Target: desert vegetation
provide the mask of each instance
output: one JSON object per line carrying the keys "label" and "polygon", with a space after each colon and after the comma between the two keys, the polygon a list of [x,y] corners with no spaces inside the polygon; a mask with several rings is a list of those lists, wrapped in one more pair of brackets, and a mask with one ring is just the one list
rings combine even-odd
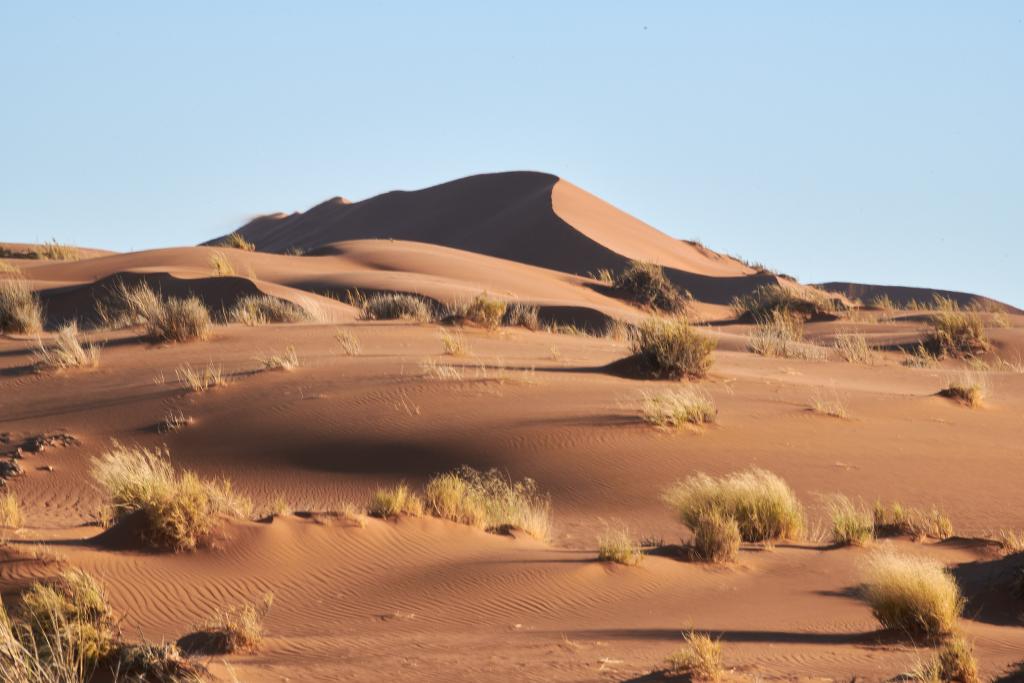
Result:
{"label": "desert vegetation", "polygon": [[23,517],[20,505],[16,496],[11,492],[0,492],[0,528],[16,530],[21,527],[23,521]]}
{"label": "desert vegetation", "polygon": [[537,306],[518,302],[514,302],[507,306],[504,318],[503,324],[510,327],[522,327],[532,331],[540,330],[541,326],[539,315],[539,309]]}
{"label": "desert vegetation", "polygon": [[756,321],[773,317],[777,313],[798,317],[804,320],[823,317],[833,317],[838,312],[839,306],[837,299],[820,290],[806,286],[798,288],[772,284],[759,286],[749,294],[735,298],[732,303],[733,311],[737,318]]}
{"label": "desert vegetation", "polygon": [[469,351],[469,345],[464,334],[458,331],[450,331],[442,329],[440,332],[440,339],[442,346],[442,350],[445,355],[458,356],[466,355]]}
{"label": "desert vegetation", "polygon": [[843,402],[834,388],[830,394],[825,392],[819,388],[812,395],[809,402],[809,407],[811,411],[817,414],[843,419],[848,418],[848,412]]}
{"label": "desert vegetation", "polygon": [[697,560],[710,563],[723,563],[732,562],[737,559],[742,537],[737,520],[728,513],[713,508],[698,513],[693,520],[691,550],[693,555]]}
{"label": "desert vegetation", "polygon": [[872,513],[875,536],[887,536],[906,535],[918,540],[926,538],[946,539],[951,537],[954,532],[952,523],[946,515],[937,508],[925,511],[895,502],[887,506],[880,501],[875,503]]}
{"label": "desert vegetation", "polygon": [[49,241],[45,242],[35,249],[40,258],[49,260],[60,261],[76,261],[82,258],[80,250],[73,246],[60,243],[53,239]]}
{"label": "desert vegetation", "polygon": [[933,560],[887,551],[878,551],[864,564],[862,595],[883,628],[906,634],[932,638],[952,632],[955,628],[964,605],[958,586],[953,578],[942,565]]}
{"label": "desert vegetation", "polygon": [[970,358],[988,350],[990,346],[981,317],[976,312],[961,310],[956,301],[936,295],[936,304],[937,310],[932,316],[932,329],[925,342],[927,348],[937,357]]}
{"label": "desert vegetation", "polygon": [[710,636],[692,631],[684,633],[684,643],[681,649],[667,659],[668,668],[667,673],[673,676],[688,676],[691,680],[702,681],[719,681],[724,672],[721,643],[717,640],[713,640]]}
{"label": "desert vegetation", "polygon": [[251,501],[233,491],[229,480],[203,480],[190,471],[177,472],[170,463],[168,450],[126,446],[115,441],[107,452],[92,459],[91,474],[105,497],[107,509],[103,516],[118,524],[133,518],[140,541],[153,548],[177,551],[189,551],[209,544],[214,540],[223,517],[248,518],[252,509]]}
{"label": "desert vegetation", "polygon": [[955,681],[959,683],[979,683],[980,679],[977,662],[974,656],[972,644],[961,634],[957,633],[946,638],[937,651],[928,661],[915,668],[911,673],[911,678],[926,683],[945,683],[951,681]]}
{"label": "desert vegetation", "polygon": [[281,353],[272,352],[264,356],[257,357],[257,359],[263,369],[269,371],[277,370],[290,371],[298,367],[300,363],[294,346],[290,345]]}
{"label": "desert vegetation", "polygon": [[685,386],[679,389],[644,394],[641,412],[642,419],[649,424],[664,428],[676,428],[687,424],[698,425],[710,424],[715,421],[718,411],[713,398],[705,391],[695,386]]}
{"label": "desert vegetation", "polygon": [[476,297],[467,307],[465,313],[465,319],[476,324],[491,330],[498,329],[505,317],[508,306],[506,302],[489,296],[485,291]]}
{"label": "desert vegetation", "polygon": [[181,342],[208,339],[212,330],[212,320],[208,309],[200,299],[194,296],[164,299],[160,294],[152,290],[147,283],[141,282],[133,286],[118,280],[104,302],[97,302],[98,313],[104,325],[115,329],[140,325],[144,326],[149,337],[157,341]]}
{"label": "desert vegetation", "polygon": [[636,261],[631,261],[627,268],[615,276],[612,287],[622,297],[642,307],[672,314],[679,314],[685,312],[690,297],[684,295],[666,276],[662,267],[652,263]]}
{"label": "desert vegetation", "polygon": [[833,347],[839,356],[847,362],[869,365],[874,362],[874,352],[868,344],[864,335],[853,333],[843,333],[835,336],[833,340]]}
{"label": "desert vegetation", "polygon": [[37,367],[44,369],[60,370],[65,369],[95,367],[99,365],[100,348],[93,344],[83,344],[79,337],[79,330],[76,322],[70,322],[60,327],[52,345],[48,346],[39,341],[34,356]]}
{"label": "desert vegetation", "polygon": [[192,647],[206,654],[256,653],[263,643],[263,621],[273,605],[273,593],[266,593],[260,604],[246,602],[238,606],[219,610],[200,626],[198,632],[182,639]]}
{"label": "desert vegetation", "polygon": [[225,247],[237,249],[244,251],[255,251],[255,245],[237,232],[233,232],[221,240],[219,245]]}
{"label": "desert vegetation", "polygon": [[845,496],[841,495],[835,495],[828,500],[827,509],[830,522],[831,539],[834,544],[842,546],[848,545],[861,546],[867,545],[873,540],[875,532],[874,518],[871,511],[867,509],[864,505],[855,503]]}
{"label": "desert vegetation", "polygon": [[939,395],[954,399],[970,407],[976,407],[981,405],[987,393],[987,383],[981,373],[969,372],[964,372],[950,379],[946,387],[940,390]]}
{"label": "desert vegetation", "polygon": [[30,334],[39,332],[43,326],[42,308],[37,296],[31,289],[25,279],[17,278],[0,279],[0,333]]}
{"label": "desert vegetation", "polygon": [[825,349],[805,342],[803,335],[804,320],[799,314],[787,309],[777,309],[759,315],[748,338],[748,348],[758,354],[771,357],[794,358],[809,360],[825,360]]}
{"label": "desert vegetation", "polygon": [[358,338],[350,331],[339,328],[337,328],[334,336],[343,354],[350,356],[358,356],[361,352],[361,344]]}
{"label": "desert vegetation", "polygon": [[536,482],[528,478],[516,482],[494,469],[484,472],[465,466],[457,470],[435,476],[426,484],[425,495],[428,510],[435,516],[497,532],[503,532],[509,529],[519,529],[539,539],[546,539],[550,532],[552,521],[550,500],[537,491]]}
{"label": "desert vegetation", "polygon": [[381,293],[368,296],[361,302],[361,317],[365,320],[393,320],[398,319],[411,320],[419,322],[430,322],[434,317],[431,308],[425,300],[420,297],[408,294],[394,293]]}
{"label": "desert vegetation", "polygon": [[678,319],[668,320],[656,318],[649,318],[638,325],[630,340],[631,351],[645,366],[647,370],[655,376],[673,379],[688,378],[699,379],[706,376],[713,361],[712,352],[716,345],[715,340],[697,332],[684,320]]}
{"label": "desert vegetation", "polygon": [[210,256],[210,266],[214,276],[221,277],[236,276],[236,271],[230,259],[221,251],[215,249]]}
{"label": "desert vegetation", "polygon": [[175,369],[176,379],[192,393],[202,393],[212,388],[226,385],[227,381],[223,374],[222,367],[211,362],[203,368],[193,368],[190,364],[186,363]]}
{"label": "desert vegetation", "polygon": [[413,491],[404,482],[391,487],[378,487],[373,494],[367,507],[367,513],[371,516],[386,519],[394,518],[404,514],[412,516],[422,516],[424,512],[424,506],[423,499]]}
{"label": "desert vegetation", "polygon": [[643,552],[639,544],[633,540],[627,527],[621,526],[609,526],[598,536],[598,561],[615,563],[630,566],[636,566],[642,563],[643,557]]}
{"label": "desert vegetation", "polygon": [[228,321],[252,326],[256,326],[275,323],[293,323],[309,321],[311,317],[305,309],[289,301],[266,295],[250,295],[241,298],[228,310],[225,316]]}

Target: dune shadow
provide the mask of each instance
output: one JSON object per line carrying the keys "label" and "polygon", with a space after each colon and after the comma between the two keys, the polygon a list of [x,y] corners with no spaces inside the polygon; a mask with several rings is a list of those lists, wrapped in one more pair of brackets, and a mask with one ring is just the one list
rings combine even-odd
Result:
{"label": "dune shadow", "polygon": [[[895,635],[882,631],[870,631],[839,633],[825,633],[759,630],[705,631],[708,636],[726,643],[752,643],[831,646],[839,645],[886,646],[900,642]],[[680,642],[682,628],[662,629],[641,629],[587,629],[564,631],[565,635],[571,639],[598,640],[642,640]]]}
{"label": "dune shadow", "polygon": [[1017,596],[1014,591],[1024,587],[1024,552],[990,560],[981,560],[958,565],[951,570],[966,599],[964,614],[966,618],[985,623],[1001,626],[1022,626],[1021,615],[1024,610],[1024,601],[1018,592]]}

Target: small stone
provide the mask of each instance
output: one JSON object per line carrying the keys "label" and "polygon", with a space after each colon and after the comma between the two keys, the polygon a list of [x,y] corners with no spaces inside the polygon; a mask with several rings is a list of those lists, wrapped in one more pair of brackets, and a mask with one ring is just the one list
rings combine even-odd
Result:
{"label": "small stone", "polygon": [[41,470],[49,472],[52,472],[54,469],[52,465],[45,465],[38,468]]}

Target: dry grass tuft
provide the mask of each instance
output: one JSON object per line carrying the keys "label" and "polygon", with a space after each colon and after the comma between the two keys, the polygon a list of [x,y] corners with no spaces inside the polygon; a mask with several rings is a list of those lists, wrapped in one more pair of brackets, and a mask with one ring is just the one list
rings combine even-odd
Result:
{"label": "dry grass tuft", "polygon": [[709,514],[716,514],[736,520],[743,540],[751,543],[800,538],[805,526],[803,509],[791,488],[778,476],[757,467],[716,478],[700,473],[689,477],[668,490],[662,498],[676,511],[684,525],[695,530],[701,518]]}
{"label": "dry grass tuft", "polygon": [[252,509],[251,500],[234,493],[229,480],[203,480],[189,471],[175,472],[166,450],[149,450],[139,447],[130,447],[114,442],[110,450],[92,460],[91,474],[106,496],[110,519],[120,523],[130,517],[138,517],[140,540],[151,547],[178,551],[194,549],[212,542],[219,526],[221,517],[248,517]]}
{"label": "dry grass tuft", "polygon": [[803,336],[803,319],[795,312],[784,310],[773,310],[756,319],[755,325],[748,338],[748,348],[758,354],[771,357],[794,358],[808,360],[825,360],[826,354],[823,348],[805,342]]}
{"label": "dry grass tuft", "polygon": [[665,275],[662,267],[652,263],[632,261],[625,270],[615,276],[613,287],[622,297],[643,307],[674,314],[683,313],[687,307],[688,299]]}
{"label": "dry grass tuft", "polygon": [[105,299],[97,302],[97,311],[103,325],[114,329],[141,325],[145,326],[148,335],[156,340],[179,342],[208,339],[212,329],[212,321],[208,310],[203,302],[197,297],[163,299],[159,293],[155,292],[144,281],[132,287],[119,280]]}
{"label": "dry grass tuft", "polygon": [[300,366],[295,347],[290,344],[282,354],[271,353],[270,355],[257,358],[264,370],[271,371],[276,370],[291,371]]}
{"label": "dry grass tuft", "polygon": [[687,424],[700,425],[709,424],[715,421],[718,411],[713,399],[708,393],[696,387],[687,386],[680,389],[664,391],[658,394],[645,394],[641,411],[642,420],[650,424],[664,428],[675,428]]}
{"label": "dry grass tuft", "polygon": [[741,540],[741,534],[738,523],[735,518],[726,515],[716,510],[712,510],[703,513],[698,516],[692,528],[693,534],[692,547],[695,557],[702,561],[712,563],[725,563],[732,562],[737,559]]}
{"label": "dry grass tuft", "polygon": [[0,528],[13,529],[18,529],[22,526],[23,520],[23,515],[18,501],[15,495],[10,492],[0,493]]}
{"label": "dry grass tuft", "polygon": [[985,332],[982,319],[976,312],[962,311],[955,301],[936,295],[935,300],[937,310],[932,319],[932,330],[925,342],[932,354],[939,357],[970,358],[986,351],[991,347]]}
{"label": "dry grass tuft", "polygon": [[239,232],[233,232],[224,238],[219,244],[221,246],[238,249],[245,251],[255,251],[255,245],[247,240]]}
{"label": "dry grass tuft", "polygon": [[981,405],[987,393],[987,383],[981,373],[965,372],[949,380],[947,387],[939,391],[939,395],[957,400],[970,407],[976,407]]}
{"label": "dry grass tuft", "polygon": [[442,329],[440,333],[440,338],[444,355],[459,356],[466,355],[469,351],[469,346],[463,334],[458,331],[454,331],[450,332]]}
{"label": "dry grass tuft", "polygon": [[421,362],[420,368],[426,378],[444,381],[462,381],[465,375],[461,369],[448,363],[440,363],[430,357]]}
{"label": "dry grass tuft", "polygon": [[831,396],[826,396],[819,388],[812,396],[809,403],[809,407],[814,413],[842,419],[848,419],[848,414],[846,408],[839,396],[837,392],[833,391]]}
{"label": "dry grass tuft", "polygon": [[172,408],[168,410],[164,417],[158,425],[158,431],[162,433],[175,432],[180,430],[192,424],[194,420],[191,416],[187,416],[179,409]]}
{"label": "dry grass tuft", "polygon": [[361,317],[365,320],[389,320],[398,319],[413,320],[419,322],[430,322],[434,317],[430,307],[424,299],[414,295],[395,293],[383,293],[365,297],[361,302]]}
{"label": "dry grass tuft", "polygon": [[82,258],[81,251],[77,248],[72,246],[59,243],[53,239],[37,247],[35,251],[41,258],[50,260],[61,261],[77,261]]}
{"label": "dry grass tuft", "polygon": [[609,562],[630,566],[637,566],[642,563],[644,557],[640,544],[632,540],[627,527],[607,527],[603,533],[598,537],[598,561]]}
{"label": "dry grass tuft", "polygon": [[536,483],[530,478],[514,481],[493,469],[483,473],[465,465],[456,471],[437,475],[428,482],[425,491],[428,508],[435,516],[497,532],[505,532],[510,529],[519,529],[541,540],[548,538],[552,524],[550,499],[537,492]]}
{"label": "dry grass tuft", "polygon": [[684,377],[698,379],[705,377],[713,361],[711,354],[716,345],[716,341],[698,333],[683,319],[667,320],[652,318],[644,321],[634,330],[630,343],[632,353],[641,359],[654,375],[677,379]]}
{"label": "dry grass tuft", "polygon": [[921,665],[911,672],[911,678],[926,683],[945,683],[951,681],[955,681],[959,683],[979,683],[980,679],[976,660],[973,653],[973,645],[960,634],[954,634],[945,641],[930,661]]}
{"label": "dry grass tuft", "polygon": [[465,312],[465,319],[492,330],[496,329],[501,325],[508,307],[507,302],[489,297],[486,292],[480,294],[470,303]]}
{"label": "dry grass tuft", "polygon": [[19,278],[0,279],[0,333],[32,334],[41,331],[43,326],[42,310],[38,297],[30,288],[26,280]]}
{"label": "dry grass tuft", "polygon": [[947,516],[935,507],[928,512],[894,503],[887,507],[880,502],[876,502],[873,511],[873,521],[876,536],[908,535],[918,541],[929,537],[943,540],[952,537],[954,533],[953,525]]}
{"label": "dry grass tuft", "polygon": [[184,299],[174,298],[167,299],[160,308],[157,315],[146,323],[149,335],[157,340],[179,342],[208,339],[212,329],[212,323],[209,312],[204,303],[196,297],[192,296]]}
{"label": "dry grass tuft", "polygon": [[833,346],[840,357],[844,360],[850,363],[856,363],[868,365],[873,364],[875,357],[874,351],[868,344],[864,335],[853,333],[845,333],[836,335],[833,341]]}
{"label": "dry grass tuft", "polygon": [[517,302],[509,305],[505,315],[504,324],[511,327],[523,327],[529,330],[534,331],[539,330],[541,327],[539,316],[539,308],[535,305],[525,304]]}
{"label": "dry grass tuft", "polygon": [[864,564],[862,595],[883,627],[915,636],[934,637],[953,632],[963,608],[964,602],[956,582],[940,563],[927,559],[879,550]]}
{"label": "dry grass tuft", "polygon": [[402,514],[413,516],[422,516],[424,512],[423,500],[403,482],[391,488],[378,488],[374,493],[367,507],[367,514],[385,519],[396,517]]}
{"label": "dry grass tuft", "polygon": [[23,274],[19,267],[2,260],[0,260],[0,275],[10,274],[16,278],[23,277]]}
{"label": "dry grass tuft", "polygon": [[312,317],[305,309],[289,301],[266,295],[249,295],[239,299],[226,314],[227,321],[253,326],[276,323],[294,323],[310,321]]}
{"label": "dry grass tuft", "polygon": [[176,368],[175,373],[178,381],[192,392],[201,393],[213,387],[226,386],[228,382],[223,374],[221,365],[215,366],[212,362],[202,369],[194,369],[190,364],[186,363]]}
{"label": "dry grass tuft", "polygon": [[77,323],[71,322],[60,328],[53,346],[46,348],[40,339],[37,349],[33,352],[37,367],[57,370],[75,368],[98,367],[99,363],[100,347],[90,344],[83,346],[79,338]]}
{"label": "dry grass tuft", "polygon": [[832,541],[837,545],[846,545],[865,546],[873,540],[875,529],[872,513],[862,505],[858,505],[845,496],[841,495],[835,495],[828,501],[827,508],[830,520]]}
{"label": "dry grass tuft", "polygon": [[346,355],[351,356],[356,356],[361,354],[361,345],[358,339],[352,332],[337,328],[335,334],[335,339],[338,343],[342,352]]}
{"label": "dry grass tuft", "polygon": [[760,320],[770,318],[779,313],[789,316],[796,316],[805,320],[813,317],[834,316],[840,307],[837,299],[820,290],[809,287],[793,288],[774,284],[760,286],[748,295],[735,298],[731,304],[737,318]]}
{"label": "dry grass tuft", "polygon": [[260,649],[263,639],[263,621],[273,605],[273,594],[268,592],[264,596],[260,605],[247,602],[240,606],[216,612],[214,616],[200,627],[205,652],[209,654],[215,653],[226,654],[239,652],[254,653]]}
{"label": "dry grass tuft", "polygon": [[230,259],[221,251],[212,251],[210,258],[210,264],[213,274],[218,277],[236,276],[237,273]]}
{"label": "dry grass tuft", "polygon": [[722,649],[719,640],[712,640],[709,636],[691,631],[684,634],[684,646],[667,660],[669,673],[675,676],[689,676],[692,680],[711,681],[718,681],[723,674]]}

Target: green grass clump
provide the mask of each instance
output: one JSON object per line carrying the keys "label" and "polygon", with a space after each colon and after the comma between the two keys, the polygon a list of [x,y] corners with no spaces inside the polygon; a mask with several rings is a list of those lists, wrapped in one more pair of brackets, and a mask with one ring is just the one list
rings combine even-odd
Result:
{"label": "green grass clump", "polygon": [[31,334],[40,332],[43,326],[42,309],[38,297],[23,278],[16,277],[12,278],[0,279],[0,333]]}
{"label": "green grass clump", "polygon": [[641,360],[655,376],[677,379],[684,377],[698,379],[705,377],[713,362],[712,353],[717,341],[698,333],[684,320],[677,319],[669,320],[651,318],[640,323],[632,333],[630,343],[632,353]]}
{"label": "green grass clump", "polygon": [[503,532],[509,529],[519,529],[539,539],[547,539],[552,525],[550,500],[537,492],[536,484],[532,479],[526,478],[520,481],[514,481],[493,469],[483,473],[465,465],[457,470],[435,476],[427,484],[425,491],[427,506],[435,516],[497,532]]}
{"label": "green grass clump", "polygon": [[766,542],[784,539],[799,539],[804,529],[803,509],[791,488],[778,476],[758,467],[716,478],[700,472],[676,484],[665,493],[664,500],[676,511],[684,525],[695,531],[702,517],[712,514],[734,519],[738,526],[742,540],[749,542]]}
{"label": "green grass clump", "polygon": [[190,471],[176,472],[170,462],[167,451],[124,446],[114,441],[112,448],[100,456],[92,459],[91,474],[106,497],[110,518],[119,523],[132,516],[138,515],[140,541],[152,548],[180,551],[188,551],[212,543],[223,517],[248,517],[252,509],[251,501],[235,493],[228,480],[203,480]]}
{"label": "green grass clump", "polygon": [[627,268],[614,277],[613,288],[624,298],[643,307],[672,314],[684,313],[689,300],[665,275],[662,267],[652,263],[636,261],[631,261]]}
{"label": "green grass clump", "polygon": [[878,552],[864,565],[862,595],[883,627],[911,635],[934,637],[953,632],[965,604],[958,587],[953,578],[942,565],[929,559],[889,552]]}

